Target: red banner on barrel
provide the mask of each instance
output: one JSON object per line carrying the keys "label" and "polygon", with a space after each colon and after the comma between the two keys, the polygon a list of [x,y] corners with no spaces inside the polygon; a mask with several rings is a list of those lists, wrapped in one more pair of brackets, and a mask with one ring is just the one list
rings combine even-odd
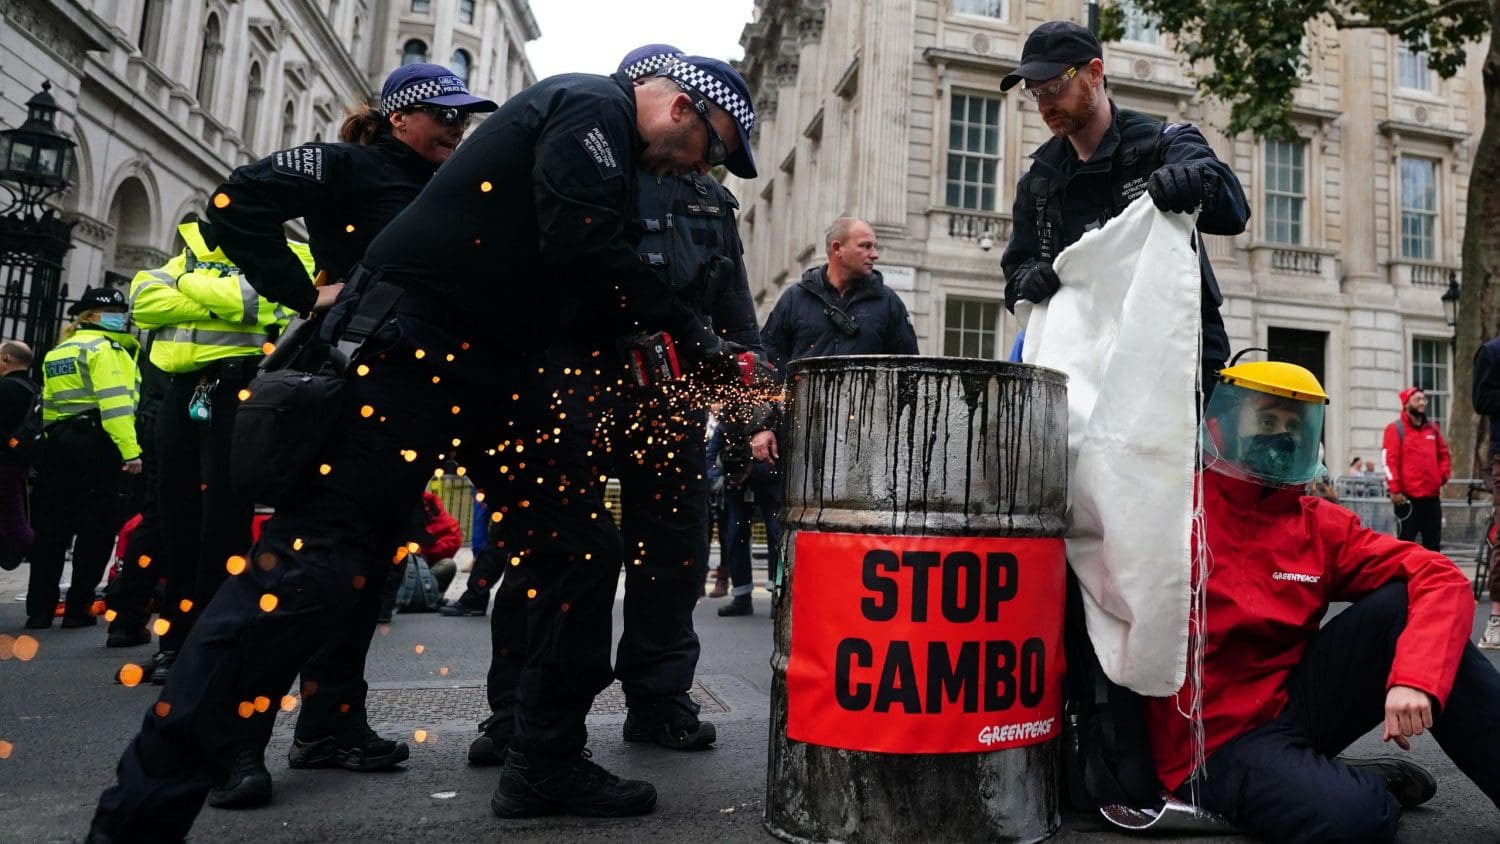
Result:
{"label": "red banner on barrel", "polygon": [[789,739],[857,751],[911,754],[982,752],[1039,743],[1061,734],[1062,635],[1065,586],[1064,544],[1059,538],[924,537],[804,532],[797,534],[792,582],[791,648],[787,671]]}

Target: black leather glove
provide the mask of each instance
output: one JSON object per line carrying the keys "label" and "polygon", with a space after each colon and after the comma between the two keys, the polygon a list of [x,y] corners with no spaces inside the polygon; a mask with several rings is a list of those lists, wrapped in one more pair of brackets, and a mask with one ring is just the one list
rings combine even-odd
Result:
{"label": "black leather glove", "polygon": [[[1017,272],[1012,286],[1015,294],[1015,300],[1024,300],[1035,303],[1045,302],[1060,289],[1060,280],[1049,263],[1039,259],[1034,259],[1022,265]],[[1010,304],[1013,310],[1014,299]]]}
{"label": "black leather glove", "polygon": [[1162,211],[1172,213],[1188,213],[1202,208],[1205,212],[1212,196],[1217,190],[1217,178],[1212,172],[1191,164],[1167,164],[1155,170],[1149,178],[1147,188],[1156,207]]}
{"label": "black leather glove", "polygon": [[747,351],[745,346],[714,336],[716,342],[712,345],[706,344],[702,351],[702,357],[697,370],[712,383],[727,385],[737,385],[743,382],[738,357],[741,352]]}

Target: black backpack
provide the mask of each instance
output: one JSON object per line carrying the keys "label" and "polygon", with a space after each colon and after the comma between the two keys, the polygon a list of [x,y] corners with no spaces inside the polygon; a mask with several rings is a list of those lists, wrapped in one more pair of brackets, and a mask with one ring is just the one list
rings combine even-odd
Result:
{"label": "black backpack", "polygon": [[39,464],[43,449],[44,437],[42,414],[42,402],[40,392],[31,381],[23,379],[16,379],[19,385],[30,393],[31,401],[28,409],[5,442],[8,454],[17,462],[25,466],[34,466]]}

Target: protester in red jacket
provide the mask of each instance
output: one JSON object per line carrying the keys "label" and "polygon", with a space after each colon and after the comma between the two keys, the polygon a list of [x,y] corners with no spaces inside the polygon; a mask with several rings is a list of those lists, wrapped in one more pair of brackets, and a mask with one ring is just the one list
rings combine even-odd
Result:
{"label": "protester in red jacket", "polygon": [[[1431,773],[1400,757],[1351,760],[1336,755],[1371,728],[1382,725],[1382,737],[1407,750],[1411,739],[1430,729],[1446,753],[1493,801],[1500,798],[1500,674],[1468,641],[1475,606],[1465,577],[1442,555],[1364,528],[1351,512],[1299,491],[1321,468],[1316,458],[1326,397],[1313,374],[1290,363],[1262,362],[1228,367],[1204,414],[1201,528],[1197,569],[1203,573],[1204,608],[1194,629],[1194,646],[1202,647],[1202,663],[1174,697],[1148,699],[1147,722],[1158,776],[1168,789],[1271,841],[1392,841],[1402,809],[1430,800],[1437,788]],[[1355,602],[1319,629],[1332,601]],[[1195,738],[1194,703],[1201,703],[1201,747]]]}
{"label": "protester in red jacket", "polygon": [[439,498],[433,492],[423,492],[423,504],[425,516],[425,535],[419,552],[432,564],[445,560],[451,560],[461,548],[463,544],[462,528],[459,522],[445,510]]}
{"label": "protester in red jacket", "polygon": [[1401,391],[1402,414],[1385,429],[1382,451],[1388,489],[1398,523],[1398,535],[1401,540],[1415,541],[1420,533],[1424,547],[1434,551],[1441,550],[1441,489],[1451,476],[1451,464],[1449,450],[1436,423],[1428,420],[1426,414],[1428,400],[1421,388],[1409,387]]}

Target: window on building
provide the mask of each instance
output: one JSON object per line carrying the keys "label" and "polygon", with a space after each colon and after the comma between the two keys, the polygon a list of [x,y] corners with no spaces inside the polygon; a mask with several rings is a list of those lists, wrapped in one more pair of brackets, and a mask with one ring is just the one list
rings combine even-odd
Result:
{"label": "window on building", "polygon": [[426,43],[418,39],[413,39],[406,42],[403,48],[402,65],[417,63],[424,63],[428,61],[428,48]]}
{"label": "window on building", "polygon": [[137,45],[143,57],[153,62],[157,60],[160,47],[162,24],[162,17],[166,0],[143,0],[141,22],[137,40]]}
{"label": "window on building", "polygon": [[296,141],[297,135],[295,102],[288,100],[285,105],[283,112],[279,149],[287,149],[293,147]]}
{"label": "window on building", "polygon": [[1426,54],[1412,51],[1406,43],[1400,41],[1397,46],[1397,58],[1398,88],[1421,91],[1430,91],[1434,88],[1432,74],[1428,66]]}
{"label": "window on building", "polygon": [[431,4],[431,0],[411,0],[411,10],[413,13],[426,14],[430,12]]}
{"label": "window on building", "polygon": [[1437,226],[1438,214],[1437,175],[1438,169],[1436,160],[1401,155],[1399,162],[1400,174],[1401,235],[1401,255],[1404,259],[1437,260]]}
{"label": "window on building", "polygon": [[1155,45],[1160,44],[1161,38],[1155,19],[1148,16],[1134,0],[1124,0],[1119,4],[1124,16],[1123,25],[1123,41]]}
{"label": "window on building", "polygon": [[1449,353],[1450,347],[1448,339],[1414,338],[1412,349],[1412,384],[1425,392],[1428,399],[1427,417],[1441,427],[1446,427],[1446,408],[1450,393],[1450,368]]}
{"label": "window on building", "polygon": [[458,49],[454,51],[449,64],[449,69],[467,85],[469,78],[472,62],[470,55],[466,50]]}
{"label": "window on building", "polygon": [[252,151],[256,149],[255,142],[260,106],[265,92],[261,66],[259,62],[253,62],[249,71],[247,94],[242,122],[242,137],[245,143]]}
{"label": "window on building", "polygon": [[1266,140],[1265,145],[1265,159],[1264,236],[1267,241],[1288,244],[1304,244],[1303,224],[1306,199],[1305,177],[1307,144],[1301,141]]}
{"label": "window on building", "polygon": [[459,22],[471,24],[475,21],[475,4],[474,0],[459,0],[458,11]]}
{"label": "window on building", "polygon": [[1005,18],[1005,0],[954,0],[954,9],[955,13],[997,18]]}
{"label": "window on building", "polygon": [[219,61],[223,48],[220,20],[217,14],[210,13],[205,24],[196,94],[200,106],[206,109],[210,107],[214,92]]}
{"label": "window on building", "polygon": [[951,103],[945,203],[948,207],[989,211],[996,211],[997,177],[1000,156],[1000,100],[996,98],[954,93]]}
{"label": "window on building", "polygon": [[978,358],[992,360],[997,359],[997,350],[1000,333],[1000,302],[994,301],[948,297],[945,304],[944,356]]}

